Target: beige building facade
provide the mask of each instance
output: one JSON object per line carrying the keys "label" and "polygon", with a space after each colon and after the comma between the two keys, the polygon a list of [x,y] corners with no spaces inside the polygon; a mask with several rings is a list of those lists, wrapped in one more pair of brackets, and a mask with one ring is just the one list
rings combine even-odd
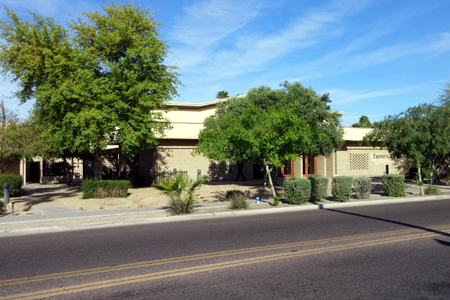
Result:
{"label": "beige building facade", "polygon": [[[158,148],[141,151],[133,161],[128,161],[120,155],[116,146],[112,146],[104,152],[110,158],[105,160],[102,172],[108,179],[123,178],[140,178],[141,185],[149,185],[161,178],[169,176],[176,170],[186,172],[191,178],[196,178],[201,175],[205,175],[211,180],[234,180],[237,175],[237,169],[233,162],[211,160],[205,157],[194,155],[194,151],[197,145],[199,132],[203,129],[204,120],[215,113],[217,103],[224,100],[216,100],[203,103],[179,103],[173,102],[167,105],[171,110],[166,115],[171,124],[164,136],[160,138]],[[278,173],[279,177],[307,177],[313,175],[319,175],[329,177],[340,175],[378,177],[387,173],[405,173],[410,166],[392,159],[387,150],[381,150],[377,148],[360,146],[359,142],[372,129],[362,128],[344,127],[344,143],[343,147],[327,156],[311,157],[299,157],[293,161],[285,163]],[[61,172],[62,160],[44,160],[40,158],[35,158],[27,162],[23,160],[12,165],[10,172],[20,174],[24,177],[24,182],[57,183],[65,182],[67,178]],[[74,181],[81,180],[85,178],[94,177],[94,166],[92,161],[73,158],[69,162],[73,167]],[[246,163],[243,172],[247,179],[256,179],[263,178],[264,174],[260,166]]]}
{"label": "beige building facade", "polygon": [[[237,174],[237,168],[230,162],[213,161],[201,156],[197,156],[193,154],[198,141],[198,134],[203,127],[203,123],[206,118],[214,114],[218,102],[223,100],[214,101],[196,104],[182,103],[172,103],[168,106],[175,109],[166,114],[171,123],[171,128],[165,132],[165,136],[160,139],[158,150],[147,150],[139,153],[139,167],[142,172],[149,170],[147,176],[153,180],[164,174],[171,173],[174,169],[187,172],[189,176],[196,178],[199,174],[208,176],[209,180],[234,180]],[[390,157],[388,151],[377,148],[359,146],[361,139],[372,129],[362,128],[344,127],[344,138],[345,142],[341,150],[335,151],[328,156],[310,157],[298,157],[295,161],[287,162],[279,172],[280,177],[306,177],[314,174],[330,177],[341,175],[346,175],[355,177],[362,176],[380,176],[387,173],[394,174],[404,172],[402,165]],[[246,164],[244,170],[246,178],[251,179],[262,178],[261,166]]]}

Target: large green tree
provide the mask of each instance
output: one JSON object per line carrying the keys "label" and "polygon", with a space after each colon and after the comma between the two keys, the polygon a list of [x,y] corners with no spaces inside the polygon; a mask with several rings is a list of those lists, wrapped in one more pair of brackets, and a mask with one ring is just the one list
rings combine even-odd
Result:
{"label": "large green tree", "polygon": [[362,139],[364,143],[387,149],[396,158],[402,158],[407,157],[414,160],[418,168],[419,177],[421,174],[421,166],[425,164],[429,165],[433,170],[434,176],[438,177],[447,170],[450,162],[450,106],[441,107],[428,104],[422,104],[395,115],[389,115],[382,121],[373,123],[373,130]]}
{"label": "large green tree", "polygon": [[67,28],[56,23],[50,18],[44,18],[35,13],[31,13],[32,21],[22,21],[13,10],[5,9],[8,19],[0,22],[0,38],[4,41],[0,46],[0,63],[3,75],[10,76],[19,87],[15,95],[22,103],[34,99],[33,119],[35,128],[46,148],[46,153],[53,157],[66,157],[78,154],[95,153],[106,148],[108,143],[119,144],[122,152],[131,158],[141,150],[155,147],[168,123],[162,112],[167,101],[177,94],[176,88],[179,83],[175,69],[165,64],[164,60],[168,52],[168,46],[159,36],[159,24],[153,17],[151,12],[129,3],[120,5],[112,4],[104,6],[102,12],[84,12],[81,17],[70,22]]}
{"label": "large green tree", "polygon": [[16,114],[9,111],[5,111],[3,107],[2,120],[0,124],[0,173],[3,173],[13,162],[17,162],[17,160],[24,158],[30,158],[40,154],[43,148],[39,138],[31,125],[29,120],[25,121],[21,121]]}
{"label": "large green tree", "polygon": [[272,187],[272,194],[276,196],[271,176],[271,168],[282,166],[284,162],[295,159],[300,155],[327,155],[332,151],[341,147],[343,141],[342,136],[343,132],[337,114],[329,110],[327,105],[330,101],[327,94],[320,96],[311,88],[305,88],[299,83],[282,82],[282,89],[273,90],[264,86],[251,89],[245,97],[235,97],[218,104],[215,114],[205,120],[204,129],[200,132],[197,152],[212,159],[221,160],[239,160],[249,163],[257,163],[264,166]]}

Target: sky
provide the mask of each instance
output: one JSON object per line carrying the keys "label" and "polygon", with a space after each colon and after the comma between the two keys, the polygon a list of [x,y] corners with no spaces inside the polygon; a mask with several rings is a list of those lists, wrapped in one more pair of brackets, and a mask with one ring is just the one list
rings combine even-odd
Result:
{"label": "sky", "polygon": [[[382,121],[385,116],[397,114],[419,104],[436,102],[445,84],[450,83],[450,1],[446,0],[280,0],[276,1],[226,0],[168,0],[162,1],[138,0],[133,3],[154,12],[153,17],[161,23],[160,33],[172,52],[165,58],[168,65],[177,66],[183,86],[178,87],[179,96],[174,98],[173,102],[199,103],[215,100],[217,92],[224,90],[231,96],[247,93],[250,88],[268,86],[276,90],[282,81],[299,82],[316,90],[319,94],[330,93],[331,109],[344,112],[341,125],[348,126],[357,122],[362,115],[368,116],[371,121]],[[64,25],[84,11],[101,11],[101,6],[110,3],[105,1],[57,0],[2,0],[2,3],[25,19],[29,18],[28,10],[50,18]],[[8,77],[0,80],[0,96],[8,109],[17,111],[23,118],[32,107],[32,103],[19,104],[17,100],[9,98],[16,87]],[[0,19],[5,20],[5,12],[3,8],[0,12]]]}

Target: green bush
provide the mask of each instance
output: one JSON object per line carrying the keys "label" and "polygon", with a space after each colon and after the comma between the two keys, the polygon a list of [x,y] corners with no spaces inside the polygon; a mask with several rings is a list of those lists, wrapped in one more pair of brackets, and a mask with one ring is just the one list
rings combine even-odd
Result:
{"label": "green bush", "polygon": [[438,188],[434,187],[430,185],[424,190],[424,193],[427,195],[438,195],[439,193],[439,192]]}
{"label": "green bush", "polygon": [[157,189],[163,194],[169,197],[169,204],[172,214],[176,215],[188,213],[192,211],[194,202],[196,197],[199,195],[194,193],[206,179],[206,177],[202,177],[195,181],[187,175],[180,171],[176,176],[173,176],[166,180],[165,179],[161,179],[159,184],[152,185]]}
{"label": "green bush", "polygon": [[300,204],[308,201],[310,197],[311,193],[311,183],[308,179],[302,178],[297,178],[293,177],[285,180],[283,184],[284,189],[284,193],[286,201],[290,204]]}
{"label": "green bush", "polygon": [[237,195],[241,195],[245,197],[246,196],[244,192],[240,190],[228,190],[226,193],[226,197],[225,195],[226,200],[231,200],[231,198]]}
{"label": "green bush", "polygon": [[120,198],[127,197],[128,189],[131,185],[130,181],[126,180],[108,180],[88,179],[84,179],[82,185],[82,189],[83,193],[82,197],[83,199],[96,198],[106,198],[110,197],[115,198]]}
{"label": "green bush", "polygon": [[273,206],[278,206],[280,202],[280,197],[277,195],[275,195],[273,201]]}
{"label": "green bush", "polygon": [[5,211],[5,206],[3,201],[0,201],[0,214],[3,214]]}
{"label": "green bush", "polygon": [[243,192],[239,191],[238,192],[240,193],[235,193],[229,198],[230,200],[231,208],[234,209],[244,209],[248,208],[248,205],[247,198]]}
{"label": "green bush", "polygon": [[349,176],[336,176],[332,178],[332,193],[334,200],[338,201],[339,202],[343,202],[348,201],[351,195],[352,191],[353,177]]}
{"label": "green bush", "polygon": [[383,190],[386,195],[396,197],[401,197],[405,196],[405,181],[404,183],[405,176],[403,175],[390,174],[386,174],[382,176],[382,180]]}
{"label": "green bush", "polygon": [[317,176],[312,176],[308,177],[311,183],[311,199],[313,202],[317,202],[327,198],[327,193],[329,179],[326,177],[315,175]]}
{"label": "green bush", "polygon": [[11,174],[0,174],[0,196],[3,197],[4,195],[4,183],[7,182],[9,183],[9,188],[11,198],[12,197],[16,196],[20,196],[22,192],[23,181],[23,177],[21,175]]}
{"label": "green bush", "polygon": [[422,180],[427,179],[429,179],[431,182],[431,177],[432,169],[430,168],[421,168],[421,170]]}
{"label": "green bush", "polygon": [[372,185],[371,178],[367,177],[359,177],[354,179],[353,183],[355,190],[357,200],[358,199],[369,199],[371,194],[372,189]]}

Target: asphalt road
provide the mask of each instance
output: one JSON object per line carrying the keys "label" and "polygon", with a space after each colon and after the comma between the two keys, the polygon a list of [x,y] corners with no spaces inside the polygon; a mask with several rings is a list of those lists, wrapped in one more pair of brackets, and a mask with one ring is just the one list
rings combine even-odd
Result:
{"label": "asphalt road", "polygon": [[39,299],[47,297],[51,299],[450,299],[450,199],[403,204],[382,205],[332,210],[323,210],[241,217],[235,217],[133,226],[0,238],[0,299]]}

